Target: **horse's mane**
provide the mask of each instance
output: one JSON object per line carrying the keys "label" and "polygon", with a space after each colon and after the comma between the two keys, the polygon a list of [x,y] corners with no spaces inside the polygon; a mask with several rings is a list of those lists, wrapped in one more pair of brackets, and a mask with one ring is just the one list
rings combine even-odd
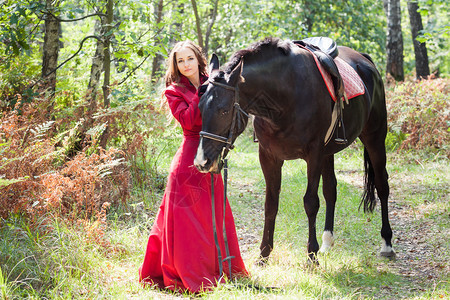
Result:
{"label": "horse's mane", "polygon": [[[291,50],[289,42],[282,40],[278,38],[272,38],[270,37],[252,44],[248,48],[240,50],[234,53],[228,62],[224,65],[223,69],[225,73],[230,73],[239,63],[242,59],[247,60],[245,59],[249,57],[259,53],[264,49],[278,49],[282,54],[287,55],[291,52]],[[271,55],[272,55],[271,51],[266,51]]]}

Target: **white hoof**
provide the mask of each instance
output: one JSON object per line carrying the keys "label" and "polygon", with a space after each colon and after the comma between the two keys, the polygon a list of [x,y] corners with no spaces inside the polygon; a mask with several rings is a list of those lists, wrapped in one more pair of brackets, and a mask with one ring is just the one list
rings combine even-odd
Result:
{"label": "white hoof", "polygon": [[331,231],[324,231],[322,238],[322,245],[319,251],[319,252],[324,253],[328,252],[334,244],[334,237]]}
{"label": "white hoof", "polygon": [[382,247],[380,251],[380,255],[383,257],[391,258],[395,258],[396,256],[396,254],[392,247],[387,245],[384,239],[383,238],[383,242]]}

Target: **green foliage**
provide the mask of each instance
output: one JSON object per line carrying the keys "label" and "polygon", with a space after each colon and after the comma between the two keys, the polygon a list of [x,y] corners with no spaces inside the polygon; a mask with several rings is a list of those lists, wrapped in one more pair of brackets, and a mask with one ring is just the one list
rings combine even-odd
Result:
{"label": "green foliage", "polygon": [[35,60],[28,56],[20,56],[16,57],[6,58],[3,61],[0,56],[0,110],[15,108],[16,103],[19,107],[25,103],[29,103],[36,96],[35,92],[31,89],[29,87],[39,72],[39,67]]}
{"label": "green foliage", "polygon": [[387,152],[388,151],[395,151],[401,147],[402,143],[406,140],[407,136],[407,134],[401,131],[401,128],[393,126],[392,126],[388,132],[386,138],[385,143]]}
{"label": "green foliage", "polygon": [[45,4],[39,1],[18,1],[6,0],[1,2],[0,11],[0,36],[0,40],[4,46],[4,54],[17,56],[21,53],[25,53],[29,55],[32,47],[33,38],[32,37],[37,33],[36,28],[40,21],[36,18],[36,14],[45,7]]}
{"label": "green foliage", "polygon": [[[369,53],[379,65],[383,65],[385,42],[385,19],[381,1],[332,1],[328,0],[314,1],[270,1],[266,0],[257,2],[234,0],[219,4],[219,11],[211,36],[210,49],[218,54],[222,61],[226,61],[233,52],[247,46],[251,43],[270,36],[293,40],[300,39],[311,36],[329,36],[333,38],[341,45],[353,47],[359,51]],[[195,40],[194,20],[192,16],[186,16],[188,20],[183,23],[183,35],[187,38]],[[202,19],[208,21],[210,1],[197,1],[197,5],[201,10]],[[204,21],[203,33],[205,32],[208,22]],[[366,14],[355,14],[360,11],[371,12]]]}

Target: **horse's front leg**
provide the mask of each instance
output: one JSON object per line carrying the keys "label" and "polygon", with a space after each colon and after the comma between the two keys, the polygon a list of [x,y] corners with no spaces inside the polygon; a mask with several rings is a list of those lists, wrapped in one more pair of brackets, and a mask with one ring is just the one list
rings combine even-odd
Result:
{"label": "horse's front leg", "polygon": [[273,248],[273,240],[276,216],[278,211],[279,199],[279,195],[281,186],[282,166],[284,161],[276,158],[272,155],[264,150],[260,144],[259,149],[259,157],[262,170],[265,178],[266,186],[265,211],[265,218],[263,236],[260,248],[261,252],[260,253],[261,263],[265,263],[267,260],[269,255]]}
{"label": "horse's front leg", "polygon": [[320,204],[318,194],[318,188],[321,174],[322,160],[319,155],[314,155],[314,157],[309,158],[307,161],[307,177],[308,181],[307,188],[304,198],[304,206],[308,219],[309,234],[307,247],[308,255],[310,261],[317,264],[317,253],[319,249],[319,246],[316,235],[316,219]]}

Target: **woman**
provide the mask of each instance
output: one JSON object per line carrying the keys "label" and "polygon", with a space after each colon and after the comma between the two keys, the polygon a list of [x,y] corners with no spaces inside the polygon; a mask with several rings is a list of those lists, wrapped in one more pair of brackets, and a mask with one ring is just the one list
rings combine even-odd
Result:
{"label": "woman", "polygon": [[[139,270],[139,278],[142,283],[156,284],[161,288],[183,291],[187,290],[195,293],[212,287],[220,280],[219,267],[213,232],[211,204],[211,181],[210,174],[201,173],[192,165],[199,142],[199,132],[201,128],[201,115],[198,106],[199,98],[197,92],[200,85],[207,80],[206,61],[198,46],[189,41],[176,43],[169,56],[166,77],[166,89],[164,93],[173,116],[180,123],[183,130],[183,140],[172,162],[163,199],[151,231],[143,264]],[[241,257],[233,217],[228,201],[226,201],[225,223],[230,254],[233,275],[248,275]],[[216,226],[221,252],[226,254],[223,235],[223,183],[220,174],[214,176],[215,212]],[[225,273],[229,278],[227,261],[222,265]]]}

